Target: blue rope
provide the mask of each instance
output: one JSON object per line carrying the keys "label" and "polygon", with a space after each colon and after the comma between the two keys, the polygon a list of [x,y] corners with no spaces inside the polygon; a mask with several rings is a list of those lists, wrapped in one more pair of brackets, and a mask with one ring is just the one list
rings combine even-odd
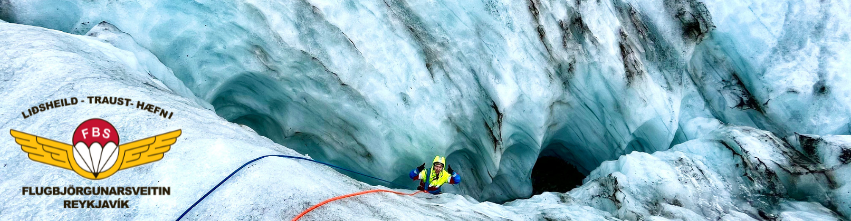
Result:
{"label": "blue rope", "polygon": [[176,219],[178,220],[182,219],[184,216],[209,195],[226,181],[239,171],[248,165],[258,160],[268,157],[278,157],[285,158],[298,159],[305,160],[321,164],[338,169],[346,171],[364,176],[398,186],[399,187],[405,188],[405,186],[401,185],[379,178],[358,172],[341,167],[327,163],[306,158],[302,157],[295,156],[281,155],[265,155],[247,162],[240,167],[234,171],[215,186],[199,199],[191,206],[179,217]]}

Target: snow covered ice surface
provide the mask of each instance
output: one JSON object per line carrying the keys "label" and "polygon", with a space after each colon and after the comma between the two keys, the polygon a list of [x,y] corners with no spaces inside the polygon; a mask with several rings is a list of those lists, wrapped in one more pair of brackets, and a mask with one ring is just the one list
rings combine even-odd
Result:
{"label": "snow covered ice surface", "polygon": [[[416,184],[408,180],[406,172],[439,153],[465,178],[461,185],[444,188],[448,195],[406,197],[380,193],[334,202],[305,217],[312,220],[395,219],[628,220],[826,220],[851,218],[851,161],[851,90],[848,1],[696,1],[692,0],[514,1],[84,1],[7,1],[0,1],[0,19],[16,24],[0,22],[0,89],[2,130],[15,129],[59,140],[86,118],[100,117],[115,124],[124,140],[134,140],[182,127],[183,134],[161,162],[116,173],[107,180],[91,181],[61,169],[30,161],[9,136],[2,137],[2,189],[4,196],[0,219],[172,219],[243,162],[268,154],[306,155],[400,183]],[[188,215],[197,219],[289,219],[307,207],[328,198],[375,187],[311,162],[266,158],[240,172]],[[56,210],[58,197],[19,196],[20,186],[114,186],[127,184],[173,186],[172,196],[131,196],[131,210]],[[68,96],[109,95],[152,101],[176,111],[174,119],[164,121],[152,114],[109,106],[96,110],[66,107],[22,119],[18,112],[40,102]],[[531,171],[539,156],[557,156],[587,175],[583,185],[565,193],[532,194]]]}

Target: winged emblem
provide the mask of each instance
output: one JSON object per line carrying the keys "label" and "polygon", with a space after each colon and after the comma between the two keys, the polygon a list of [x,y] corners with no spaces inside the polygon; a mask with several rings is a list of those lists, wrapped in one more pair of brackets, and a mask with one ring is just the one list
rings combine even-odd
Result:
{"label": "winged emblem", "polygon": [[97,142],[87,146],[84,142],[78,142],[75,146],[46,138],[14,130],[9,131],[24,152],[28,153],[31,160],[74,171],[85,178],[96,180],[107,178],[119,170],[126,169],[160,160],[181,134],[181,130],[177,130],[142,139],[117,146],[116,142],[108,142],[105,146]]}

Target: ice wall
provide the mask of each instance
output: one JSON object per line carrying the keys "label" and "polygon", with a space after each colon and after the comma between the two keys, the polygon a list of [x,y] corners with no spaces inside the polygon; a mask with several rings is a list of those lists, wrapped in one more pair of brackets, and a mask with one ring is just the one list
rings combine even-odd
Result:
{"label": "ice wall", "polygon": [[[118,127],[122,140],[133,140],[178,128],[184,129],[181,137],[161,161],[121,171],[107,179],[94,181],[83,178],[69,171],[29,160],[18,147],[0,149],[0,192],[7,197],[0,199],[0,220],[48,220],[134,219],[167,220],[175,218],[234,169],[251,159],[268,154],[300,155],[294,151],[258,135],[249,128],[225,121],[213,112],[161,84],[143,68],[149,65],[142,51],[131,52],[103,42],[103,38],[73,35],[31,26],[12,24],[0,25],[0,73],[0,99],[2,130],[15,129],[62,141],[82,121],[92,117],[106,118]],[[683,129],[685,135],[698,138],[652,154],[633,152],[602,164],[590,173],[583,185],[566,193],[544,193],[528,199],[511,201],[503,205],[478,201],[469,196],[455,194],[404,196],[376,193],[330,203],[307,215],[304,220],[401,220],[622,220],[839,220],[849,218],[848,174],[851,163],[851,135],[794,135],[782,140],[770,132],[749,127],[726,126],[705,119],[691,121],[694,127],[706,130]],[[308,207],[331,197],[381,187],[367,185],[319,164],[299,160],[268,158],[249,166],[233,177],[186,216],[188,220],[289,219]],[[166,196],[121,196],[125,200],[131,200],[132,209],[61,209],[61,199],[102,199],[106,196],[31,196],[18,194],[21,186],[171,186],[173,194]],[[95,108],[68,106],[23,119],[16,112],[40,101],[91,94],[110,94],[155,102],[180,114],[169,120],[124,106],[106,105]],[[0,136],[0,142],[14,144],[12,136]]]}
{"label": "ice wall", "polygon": [[104,21],[96,25],[84,35],[94,37],[103,42],[108,43],[120,49],[134,53],[137,63],[130,63],[134,65],[138,64],[140,71],[144,72],[151,76],[158,85],[167,87],[175,93],[189,99],[193,100],[198,104],[208,109],[212,109],[211,105],[205,101],[200,99],[193,94],[180,80],[176,78],[173,72],[159,61],[158,58],[146,49],[138,45],[131,36],[123,32],[113,25]]}
{"label": "ice wall", "polygon": [[690,75],[713,115],[724,122],[757,127],[767,129],[782,137],[796,133],[815,134],[849,134],[849,107],[851,96],[851,76],[847,72],[851,69],[850,54],[845,52],[851,39],[851,17],[847,12],[851,7],[851,3],[844,1],[739,1],[735,2],[721,1],[705,1],[717,28],[708,39],[699,45],[691,59]]}
{"label": "ice wall", "polygon": [[851,136],[841,135],[822,136],[812,135],[797,135],[797,139],[790,138],[796,146],[797,150],[814,160],[823,164],[824,170],[829,171],[829,175],[835,177],[834,182],[830,183],[831,190],[827,193],[832,195],[833,202],[836,206],[836,210],[847,217],[851,217],[851,186],[847,177],[851,176],[851,145]]}
{"label": "ice wall", "polygon": [[[722,127],[699,139],[680,144],[667,151],[651,154],[635,153],[624,156],[616,161],[605,162],[587,177],[585,185],[569,193],[573,196],[582,197],[593,207],[601,208],[620,217],[632,220],[640,219],[648,213],[673,214],[675,218],[687,219],[691,216],[702,217],[712,220],[722,219],[733,214],[744,213],[750,217],[768,219],[782,215],[778,210],[795,200],[817,202],[803,205],[808,207],[813,206],[831,215],[830,208],[848,207],[845,203],[836,202],[832,194],[834,187],[830,184],[843,178],[830,169],[825,169],[819,162],[807,157],[782,140],[768,132],[746,127]],[[779,198],[775,196],[785,196],[789,198]]]}
{"label": "ice wall", "polygon": [[[275,154],[303,156],[255,133],[249,128],[228,122],[209,110],[158,83],[143,67],[150,63],[139,57],[142,51],[131,52],[103,42],[102,38],[74,35],[37,27],[3,23],[0,29],[0,76],[0,106],[0,129],[7,132],[12,128],[67,143],[79,122],[95,117],[108,120],[117,128],[121,141],[130,141],[181,128],[183,133],[160,161],[120,171],[109,178],[95,181],[84,178],[71,171],[32,161],[9,134],[0,137],[4,146],[0,151],[0,193],[6,196],[0,199],[0,220],[174,220],[210,189],[244,163],[262,155]],[[370,186],[341,174],[326,166],[301,160],[269,158],[257,162],[238,173],[189,213],[186,220],[290,219],[309,207],[329,198],[354,192],[385,187]],[[548,205],[544,202],[532,202],[510,209],[490,202],[480,203],[469,197],[452,194],[436,196],[422,194],[412,197],[377,193],[325,205],[306,216],[301,220],[402,220],[406,219],[433,220],[460,219],[490,220],[495,219],[534,220],[540,217],[556,217],[576,219],[612,219],[608,213],[582,205]],[[23,119],[18,112],[40,102],[73,96],[114,95],[150,102],[175,111],[174,118],[167,120],[147,112],[124,106],[83,104],[58,108]],[[20,189],[26,187],[127,187],[152,186],[171,187],[171,195],[73,196],[22,195]],[[130,209],[63,209],[63,200],[119,200],[129,200]],[[531,209],[542,206],[560,209],[544,216]],[[412,216],[412,214],[430,214],[426,216]]]}
{"label": "ice wall", "polygon": [[437,154],[448,156],[448,161],[466,177],[460,188],[446,190],[498,202],[531,195],[529,176],[536,159],[542,154],[558,156],[584,173],[632,151],[653,152],[700,137],[721,124],[745,125],[772,131],[782,138],[797,133],[825,135],[849,133],[849,100],[848,57],[841,48],[848,39],[848,3],[839,1],[741,1],[737,2],[678,0],[634,1],[419,1],[221,1],[0,1],[0,19],[83,34],[103,20],[114,25],[161,61],[191,92],[213,106],[220,117],[247,126],[278,143],[314,157],[388,179],[407,180],[404,173]]}

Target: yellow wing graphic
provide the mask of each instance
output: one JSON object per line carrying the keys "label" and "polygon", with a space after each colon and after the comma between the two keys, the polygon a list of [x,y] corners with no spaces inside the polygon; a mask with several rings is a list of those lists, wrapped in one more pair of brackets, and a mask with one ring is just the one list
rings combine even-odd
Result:
{"label": "yellow wing graphic", "polygon": [[30,134],[14,130],[10,130],[11,135],[14,137],[16,142],[21,145],[22,150],[27,153],[32,160],[50,165],[72,170],[71,162],[69,160],[69,154],[72,154],[72,145],[67,144]]}
{"label": "yellow wing graphic", "polygon": [[160,160],[163,158],[165,152],[170,151],[170,146],[176,142],[178,137],[181,135],[181,130],[176,130],[174,131],[165,133],[143,139],[120,145],[119,149],[124,152],[122,163],[120,169],[126,169],[137,166]]}

